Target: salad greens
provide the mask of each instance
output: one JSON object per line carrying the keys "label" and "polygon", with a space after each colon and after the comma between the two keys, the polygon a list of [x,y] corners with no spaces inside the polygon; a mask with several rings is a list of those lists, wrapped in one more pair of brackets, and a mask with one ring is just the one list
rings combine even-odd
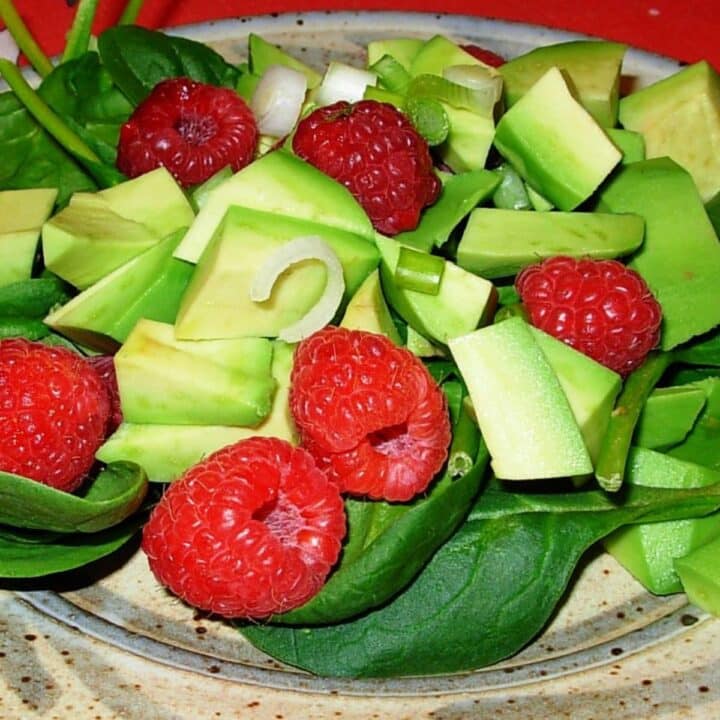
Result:
{"label": "salad greens", "polygon": [[[673,489],[623,483],[623,477],[641,473],[644,449],[636,447],[635,427],[653,388],[694,382],[708,398],[684,440],[667,449],[666,457],[698,464],[712,474],[720,471],[720,331],[716,328],[676,348],[654,354],[626,380],[609,422],[595,470],[601,488],[581,484],[582,479],[551,484],[503,483],[491,476],[488,452],[467,400],[467,391],[452,358],[426,359],[429,370],[446,394],[453,424],[453,439],[446,468],[425,496],[404,504],[346,499],[349,532],[339,564],[320,593],[303,606],[259,625],[239,624],[243,636],[275,658],[318,674],[373,677],[467,671],[516,654],[542,630],[563,597],[586,550],[623,525],[707,516],[720,510],[720,480],[702,489]],[[222,87],[255,87],[263,60],[251,57],[248,66],[235,67],[205,44],[132,25],[143,2],[130,0],[118,25],[102,33],[95,44],[90,32],[99,0],[81,0],[60,64],[53,66],[27,32],[9,0],[0,0],[0,13],[42,80],[34,90],[14,64],[0,59],[0,72],[11,89],[0,95],[0,191],[44,187],[58,188],[57,209],[65,207],[76,193],[88,193],[121,184],[125,179],[115,166],[119,128],[159,81],[181,75]],[[38,577],[77,568],[113,552],[135,537],[148,507],[148,480],[142,468],[127,461],[105,465],[77,496],[65,494],[18,476],[0,472],[0,578]],[[440,173],[445,190],[436,204],[425,211],[418,227],[395,238],[416,251],[455,261],[459,234],[469,213],[482,203],[529,213],[536,206],[549,209],[510,164],[491,159],[487,166]],[[413,81],[407,46],[396,59],[388,42],[373,68],[386,85],[372,91],[416,108],[419,125],[432,135],[431,144],[455,139],[460,165],[475,157],[476,147],[466,154],[475,93],[428,73]],[[22,335],[87,351],[52,331],[41,319],[74,296],[76,290],[38,264],[32,277],[0,288],[0,336]],[[510,278],[496,282],[497,313],[487,321],[525,315]],[[389,308],[402,340],[424,341],[429,354],[445,352],[420,335],[397,306]],[[251,45],[296,69],[303,65],[257,37]],[[201,206],[230,173],[226,170],[194,193]],[[420,262],[419,276],[429,276],[427,263]],[[425,54],[422,67],[432,70],[432,58]],[[431,288],[436,294],[442,281],[434,277]],[[492,122],[485,107],[483,127]]]}

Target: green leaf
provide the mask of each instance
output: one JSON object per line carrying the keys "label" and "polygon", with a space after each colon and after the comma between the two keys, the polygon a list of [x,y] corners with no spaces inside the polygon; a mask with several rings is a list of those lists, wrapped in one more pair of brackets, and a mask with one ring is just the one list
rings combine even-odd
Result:
{"label": "green leaf", "polygon": [[720,326],[711,331],[683,345],[675,350],[675,359],[679,362],[695,365],[720,367]]}
{"label": "green leaf", "polygon": [[119,462],[110,464],[90,481],[83,495],[73,495],[20,476],[0,472],[0,523],[16,527],[66,532],[92,533],[117,524],[135,512],[140,506],[147,492],[148,484],[145,472],[138,466],[132,463]]}

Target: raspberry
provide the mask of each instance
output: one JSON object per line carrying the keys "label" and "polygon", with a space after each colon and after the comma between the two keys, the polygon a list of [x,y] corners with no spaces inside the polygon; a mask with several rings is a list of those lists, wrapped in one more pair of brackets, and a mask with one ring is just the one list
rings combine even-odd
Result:
{"label": "raspberry", "polygon": [[516,288],[528,312],[532,324],[624,376],[641,365],[647,355],[658,343],[662,318],[661,307],[640,275],[616,260],[573,259],[569,257],[557,256],[527,267],[516,277]]}
{"label": "raspberry", "polygon": [[404,348],[397,347],[386,337],[366,332],[327,327],[301,342],[296,350],[291,380],[290,407],[304,446],[313,454],[319,464],[344,492],[392,501],[404,501],[425,490],[445,461],[451,435],[445,397],[421,361]]}
{"label": "raspberry", "polygon": [[53,347],[21,338],[0,340],[0,470],[29,478],[63,491],[71,492],[78,488],[93,465],[95,452],[104,439],[110,410],[109,394],[98,374],[83,357],[63,347]]}
{"label": "raspberry", "polygon": [[233,90],[200,83],[183,77],[169,79],[158,83],[147,98],[139,104],[129,119],[121,128],[118,147],[117,166],[123,173],[132,178],[164,165],[182,186],[188,186],[201,183],[229,164],[235,172],[250,163],[253,158],[258,138],[258,132],[255,118],[244,100]]}
{"label": "raspberry", "polygon": [[403,114],[391,105],[365,99],[353,105],[343,101],[317,109],[300,122],[293,139],[293,149],[296,154],[348,188],[365,210],[377,231],[389,235],[413,229],[418,225],[421,210],[436,200],[440,190],[440,183],[433,171],[432,161],[427,143]]}
{"label": "raspberry", "polygon": [[483,48],[474,44],[461,45],[462,49],[473,57],[486,65],[493,67],[499,67],[505,64],[505,59],[501,56],[489,50]]}
{"label": "raspberry", "polygon": [[87,357],[88,362],[94,367],[103,381],[108,391],[111,403],[111,407],[106,434],[109,435],[113,433],[122,422],[123,418],[116,373],[113,358],[110,354]]}
{"label": "raspberry", "polygon": [[309,453],[277,438],[253,437],[220,449],[190,469],[169,487],[144,527],[142,545],[153,573],[160,582],[191,605],[227,617],[263,618],[301,605],[318,592],[338,557],[346,528],[343,503],[338,490],[317,467]]}

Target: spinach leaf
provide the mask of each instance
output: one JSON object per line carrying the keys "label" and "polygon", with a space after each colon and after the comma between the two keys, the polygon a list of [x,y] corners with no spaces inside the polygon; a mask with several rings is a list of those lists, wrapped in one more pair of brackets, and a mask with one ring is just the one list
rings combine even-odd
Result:
{"label": "spinach leaf", "polygon": [[103,64],[116,84],[132,104],[136,105],[144,99],[158,82],[171,77],[186,76],[197,81],[220,86],[233,87],[240,72],[227,62],[216,52],[204,44],[136,26],[124,25],[109,28],[98,37],[98,49]]}
{"label": "spinach leaf", "polygon": [[147,493],[148,483],[146,475],[140,467],[132,463],[119,462],[110,464],[91,481],[83,495],[72,495],[20,476],[0,472],[0,523],[16,527],[64,532],[93,533],[119,523],[138,509]]}
{"label": "spinach leaf", "polygon": [[389,604],[354,621],[331,626],[292,628],[268,625],[241,628],[242,634],[260,649],[279,660],[326,676],[381,677],[466,671],[491,664],[517,652],[542,630],[565,590],[577,564],[585,550],[617,527],[628,523],[682,518],[708,513],[720,507],[720,484],[699,490],[672,490],[643,487],[624,487],[622,504],[600,491],[530,495],[489,488],[483,494],[464,525],[435,555],[411,586]]}
{"label": "spinach leaf", "polygon": [[142,525],[142,519],[136,515],[113,527],[92,535],[68,534],[53,535],[45,532],[8,530],[0,526],[0,578],[33,578],[61,572],[81,567],[110,554],[131,540]]}
{"label": "spinach leaf", "polygon": [[699,337],[692,340],[674,351],[676,361],[693,365],[710,366],[720,367],[720,327],[716,327],[715,329]]}

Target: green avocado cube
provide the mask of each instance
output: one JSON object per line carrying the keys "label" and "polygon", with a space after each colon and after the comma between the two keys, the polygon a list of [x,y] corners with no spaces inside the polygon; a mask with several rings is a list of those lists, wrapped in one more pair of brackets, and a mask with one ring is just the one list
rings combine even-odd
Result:
{"label": "green avocado cube", "polygon": [[678,558],[674,561],[674,568],[680,578],[683,589],[691,602],[707,612],[720,617],[720,564],[717,560],[720,556],[720,537],[719,537],[697,547],[685,556]]}
{"label": "green avocado cube", "polygon": [[707,394],[702,387],[690,383],[685,385],[657,388],[651,393],[646,402],[635,429],[633,441],[638,446],[651,449],[660,449],[669,447],[683,441],[693,427],[707,400]]}

